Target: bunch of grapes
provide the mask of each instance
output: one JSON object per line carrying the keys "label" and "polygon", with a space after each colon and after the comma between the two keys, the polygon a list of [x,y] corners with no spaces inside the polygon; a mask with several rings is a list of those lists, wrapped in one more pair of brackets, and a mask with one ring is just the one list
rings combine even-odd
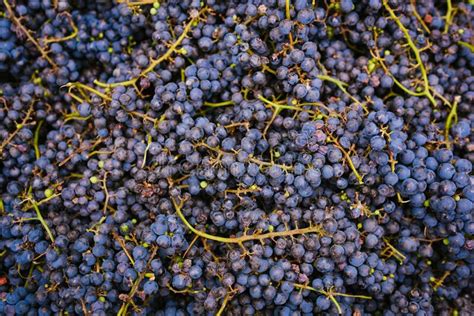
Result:
{"label": "bunch of grapes", "polygon": [[0,315],[334,315],[470,315],[473,309],[474,275],[474,50],[473,1],[343,0],[230,0],[116,0],[112,1],[60,0],[0,0]]}

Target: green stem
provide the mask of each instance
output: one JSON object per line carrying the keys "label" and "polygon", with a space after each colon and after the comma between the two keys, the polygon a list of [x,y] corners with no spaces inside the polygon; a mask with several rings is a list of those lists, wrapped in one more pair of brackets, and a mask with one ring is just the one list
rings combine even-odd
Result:
{"label": "green stem", "polygon": [[77,36],[78,32],[78,29],[74,22],[71,15],[69,14],[66,15],[66,16],[69,21],[70,25],[73,30],[70,35],[64,36],[66,37],[56,38],[46,38],[44,41],[46,44],[62,42],[67,41],[73,39]]}
{"label": "green stem", "polygon": [[471,52],[474,53],[474,45],[471,44],[463,41],[458,41],[457,43],[462,46],[466,47],[466,48],[470,49]]}
{"label": "green stem", "polygon": [[0,148],[0,154],[3,152],[4,148],[8,145],[10,145],[14,138],[23,127],[27,124],[29,119],[30,119],[31,115],[33,112],[33,106],[31,106],[27,113],[25,117],[20,124],[16,124],[16,129],[1,143]]}
{"label": "green stem", "polygon": [[88,86],[79,82],[76,82],[72,83],[68,83],[64,86],[67,87],[70,89],[75,87],[75,88],[79,89],[83,89],[99,96],[103,99],[107,101],[111,101],[112,99],[107,95],[98,90]]}
{"label": "green stem", "polygon": [[35,155],[36,159],[39,159],[41,155],[38,144],[39,138],[39,133],[42,125],[44,121],[42,120],[38,122],[35,132],[34,137],[34,142],[33,147],[34,145]]}
{"label": "green stem", "polygon": [[346,159],[346,160],[349,165],[349,166],[355,175],[357,179],[359,184],[364,184],[363,179],[363,178],[358,172],[348,152],[341,146],[336,138],[330,135],[328,135],[328,138],[330,142],[334,143],[337,148],[341,151]]}
{"label": "green stem", "polygon": [[385,255],[388,257],[392,257],[392,256],[400,262],[400,264],[404,264],[402,263],[406,260],[406,256],[404,255],[397,249],[392,245],[390,243],[386,238],[382,238],[385,243],[387,247],[388,248],[384,248],[381,253],[382,256]]}
{"label": "green stem", "polygon": [[191,19],[185,27],[182,34],[178,38],[165,53],[161,57],[157,59],[152,61],[150,65],[144,70],[143,70],[139,76],[125,81],[108,84],[95,80],[94,83],[99,86],[103,88],[113,88],[119,86],[131,86],[135,85],[139,78],[146,76],[150,72],[154,70],[157,65],[166,60],[170,57],[173,52],[177,51],[177,48],[187,36],[191,29],[201,18],[208,10],[207,8],[203,8],[196,16]]}
{"label": "green stem", "polygon": [[227,293],[218,312],[217,311],[216,316],[221,316],[223,313],[228,302],[230,298],[230,293]]}
{"label": "green stem", "polygon": [[[139,277],[136,279],[129,294],[128,295],[127,301],[123,303],[120,309],[117,314],[117,316],[123,316],[127,315],[127,311],[129,306],[138,290],[139,286],[141,282],[144,278],[147,273],[145,271],[141,273],[140,273]],[[151,262],[154,258],[157,252],[157,248],[155,247],[154,247],[147,263],[147,266],[149,266]]]}
{"label": "green stem", "polygon": [[26,289],[31,278],[35,265],[36,264],[32,263],[30,268],[28,274],[26,281],[24,285],[24,286]]}
{"label": "green stem", "polygon": [[447,0],[447,7],[446,18],[444,32],[442,33],[446,34],[449,30],[449,28],[452,23],[452,17],[453,19],[452,10],[452,4],[451,0]]}
{"label": "green stem", "polygon": [[339,314],[342,314],[342,310],[340,306],[340,305],[335,298],[335,296],[339,296],[355,298],[366,299],[371,299],[373,298],[369,296],[359,295],[353,295],[344,293],[334,292],[331,289],[327,291],[321,290],[319,290],[313,287],[306,285],[293,283],[294,287],[297,288],[311,291],[319,293],[325,296],[331,300],[333,302],[337,309]]}
{"label": "green stem", "polygon": [[37,215],[37,218],[40,222],[46,231],[50,239],[54,244],[55,240],[51,231],[49,227],[43,217],[40,211],[37,203],[35,200],[31,199],[31,203]]}
{"label": "green stem", "polygon": [[49,197],[43,199],[37,202],[36,202],[38,206],[39,206],[57,197],[61,195],[62,194],[54,194]]}
{"label": "green stem", "polygon": [[21,24],[21,18],[16,17],[14,10],[11,6],[8,0],[4,0],[3,2],[7,11],[9,15],[9,17],[16,26],[27,38],[36,48],[40,53],[43,58],[54,68],[57,69],[58,67],[56,63],[49,56],[46,51],[39,43],[32,34],[31,31]]}
{"label": "green stem", "polygon": [[458,119],[457,110],[458,104],[460,100],[460,96],[456,96],[454,102],[450,111],[447,117],[446,123],[445,126],[445,140],[448,148],[451,148],[451,143],[449,139],[449,133],[454,121],[455,125],[456,124]]}
{"label": "green stem", "polygon": [[326,81],[330,82],[334,84],[345,94],[355,103],[361,106],[366,110],[365,106],[363,106],[359,100],[358,100],[347,91],[346,88],[348,85],[348,84],[327,75],[318,75],[318,78],[324,81]]}
{"label": "green stem", "polygon": [[104,177],[102,182],[103,184],[103,188],[105,196],[104,206],[103,209],[103,213],[105,214],[107,210],[108,205],[110,197],[107,187],[107,178],[108,172],[105,172]]}
{"label": "green stem", "polygon": [[413,41],[407,29],[396,15],[392,8],[389,5],[387,0],[385,0],[384,5],[391,17],[393,19],[400,29],[403,32],[409,46],[413,52],[418,65],[419,65],[420,70],[424,84],[424,90],[423,94],[428,98],[435,108],[437,105],[436,101],[430,91],[430,87],[426,69],[423,62],[421,58],[420,52]]}
{"label": "green stem", "polygon": [[147,144],[145,149],[143,161],[141,167],[143,169],[145,167],[147,158],[147,153],[152,142],[152,138],[150,134],[148,134],[147,137]]}
{"label": "green stem", "polygon": [[225,101],[216,103],[210,102],[205,102],[204,101],[203,106],[210,107],[222,107],[230,105],[232,105],[235,103],[231,100],[227,101]]}
{"label": "green stem", "polygon": [[291,19],[290,8],[290,0],[286,0],[285,3],[285,9],[286,15],[286,19],[290,20]]}
{"label": "green stem", "polygon": [[242,244],[247,241],[258,240],[272,239],[278,237],[282,237],[298,235],[303,235],[309,233],[321,233],[321,228],[317,226],[312,226],[301,229],[296,229],[285,231],[277,232],[273,232],[257,235],[245,235],[238,237],[224,237],[212,235],[196,229],[188,222],[181,210],[183,203],[178,204],[174,198],[171,199],[177,214],[185,225],[195,234],[203,238],[216,241],[218,242],[234,244]]}

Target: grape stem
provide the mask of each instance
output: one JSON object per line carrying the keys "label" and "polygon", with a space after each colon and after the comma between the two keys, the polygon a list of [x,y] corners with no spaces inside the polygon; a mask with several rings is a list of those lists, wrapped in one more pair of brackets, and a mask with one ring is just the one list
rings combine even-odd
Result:
{"label": "grape stem", "polygon": [[142,170],[145,167],[147,158],[147,154],[152,142],[152,138],[150,134],[148,134],[147,137],[147,143],[144,154],[143,160],[141,166]]}
{"label": "grape stem", "polygon": [[388,0],[384,0],[384,5],[391,17],[395,22],[403,33],[406,39],[407,43],[413,52],[416,60],[421,72],[424,85],[424,91],[421,93],[428,98],[434,107],[438,107],[436,101],[430,90],[430,87],[426,69],[420,54],[420,50],[416,46],[411,37],[407,29],[396,15],[395,13],[388,3]]}
{"label": "grape stem", "polygon": [[[385,72],[387,74],[391,77],[396,85],[406,93],[413,96],[423,96],[423,93],[416,92],[411,90],[401,83],[390,71],[380,54],[379,50],[375,46],[374,50],[370,50],[370,52],[373,58],[378,62]],[[377,40],[377,32],[374,31],[374,37],[375,43]]]}
{"label": "grape stem", "polygon": [[355,175],[357,179],[359,184],[364,184],[363,179],[363,178],[359,173],[356,168],[348,152],[341,146],[339,142],[336,138],[329,134],[328,135],[328,141],[334,143],[334,146],[338,148],[343,154],[349,166]]}
{"label": "grape stem", "polygon": [[135,2],[131,2],[128,0],[117,0],[118,3],[126,3],[128,7],[132,8],[135,7],[145,5],[151,5],[157,3],[159,3],[158,0],[143,0]]}
{"label": "grape stem", "polygon": [[300,289],[307,290],[315,292],[322,294],[331,300],[337,308],[338,314],[342,314],[342,310],[340,305],[337,301],[335,297],[335,296],[339,296],[355,298],[366,299],[371,299],[373,298],[369,296],[357,295],[353,295],[344,293],[334,292],[332,288],[327,291],[321,290],[319,290],[313,287],[306,285],[293,283],[294,287]]}
{"label": "grape stem", "polygon": [[17,134],[27,123],[30,118],[33,111],[33,106],[31,106],[27,112],[26,115],[20,124],[16,124],[16,130],[9,135],[2,143],[0,146],[0,153],[2,153],[5,147],[10,144],[13,139]]}
{"label": "grape stem", "polygon": [[460,100],[460,96],[456,96],[451,109],[447,117],[446,123],[445,126],[445,138],[446,144],[449,149],[452,147],[452,143],[449,139],[449,133],[454,121],[454,124],[456,124],[458,120],[457,110],[458,104]]}
{"label": "grape stem", "polygon": [[43,58],[54,68],[58,68],[57,64],[49,57],[47,53],[44,49],[39,43],[32,35],[30,30],[29,30],[24,26],[22,24],[19,18],[16,17],[14,12],[8,0],[3,1],[10,18],[13,22],[25,35],[28,39],[37,49],[40,53]]}
{"label": "grape stem", "polygon": [[425,31],[426,32],[429,34],[430,34],[430,30],[429,29],[419,14],[416,8],[416,0],[410,0],[410,2],[412,9],[413,13]]}
{"label": "grape stem", "polygon": [[107,178],[108,172],[105,172],[104,176],[102,181],[105,198],[104,207],[103,206],[103,211],[104,215],[106,213],[109,202],[110,197],[107,186]]}
{"label": "grape stem", "polygon": [[452,20],[454,16],[453,13],[452,2],[451,0],[447,0],[447,10],[445,18],[446,19],[445,24],[445,26],[443,34],[444,34],[448,33],[450,25],[452,24]]}
{"label": "grape stem", "polygon": [[231,100],[227,101],[225,101],[216,103],[210,102],[205,102],[204,101],[203,106],[210,107],[222,107],[230,105],[232,105],[235,103]]}
{"label": "grape stem", "polygon": [[406,260],[406,256],[404,255],[399,251],[392,245],[390,243],[386,238],[382,238],[385,243],[387,247],[382,250],[381,254],[382,256],[386,256],[388,258],[393,257],[399,261],[401,265]]}
{"label": "grape stem", "polygon": [[66,84],[62,87],[67,87],[68,89],[68,93],[73,97],[79,102],[83,102],[85,101],[81,99],[73,94],[72,94],[71,90],[74,88],[78,89],[80,92],[82,88],[83,89],[97,95],[103,99],[104,100],[109,101],[113,100],[110,97],[98,90],[88,86],[79,82],[71,82]]}
{"label": "grape stem", "polygon": [[216,316],[220,316],[222,315],[229,300],[231,296],[231,293],[227,293],[224,298],[222,304],[220,308],[216,314]]}
{"label": "grape stem", "polygon": [[139,78],[143,77],[154,70],[160,63],[166,60],[170,57],[172,53],[177,51],[177,48],[187,36],[191,29],[208,10],[207,8],[203,8],[197,15],[190,20],[183,30],[182,34],[178,38],[164,54],[160,58],[153,60],[149,66],[141,72],[139,76],[129,80],[113,83],[104,83],[94,79],[94,83],[98,86],[104,88],[112,88],[120,86],[135,86]]}
{"label": "grape stem", "polygon": [[173,198],[171,198],[174,207],[177,214],[185,225],[187,227],[195,234],[203,238],[213,240],[218,242],[243,245],[243,243],[248,241],[257,240],[262,241],[266,239],[270,239],[278,237],[282,237],[298,235],[303,235],[309,233],[315,233],[322,234],[322,229],[318,226],[310,226],[305,228],[288,230],[287,231],[271,232],[263,234],[244,235],[237,237],[224,237],[212,235],[199,230],[192,226],[187,220],[182,212],[182,208],[185,202],[182,199],[179,203]]}
{"label": "grape stem", "polygon": [[471,44],[463,41],[458,41],[457,43],[462,46],[467,48],[472,52],[470,53],[474,53],[474,45]]}
{"label": "grape stem", "polygon": [[53,235],[48,225],[44,219],[39,208],[38,204],[34,199],[30,198],[29,199],[30,201],[32,206],[35,211],[37,216],[35,219],[39,221],[42,225],[46,231],[48,236],[53,243],[55,242],[54,236]]}
{"label": "grape stem", "polygon": [[[120,309],[117,314],[117,316],[123,316],[127,315],[127,311],[129,306],[132,302],[133,298],[137,292],[140,284],[141,282],[144,278],[146,274],[146,271],[143,271],[139,276],[134,283],[130,292],[127,296],[126,300],[122,305]],[[154,258],[156,254],[158,249],[157,247],[153,247],[150,257],[148,261],[147,266],[149,266],[151,262]]]}
{"label": "grape stem", "polygon": [[39,159],[41,155],[39,148],[38,141],[39,143],[39,133],[42,125],[44,121],[42,120],[38,122],[35,132],[34,136],[34,140],[33,144],[35,152],[35,155],[36,159]]}
{"label": "grape stem", "polygon": [[357,99],[348,92],[346,88],[348,84],[327,75],[318,75],[318,78],[321,80],[330,82],[334,84],[356,104],[362,106],[364,110],[366,113],[368,112],[365,106]]}
{"label": "grape stem", "polygon": [[78,29],[74,22],[74,21],[71,16],[68,12],[64,12],[63,15],[65,15],[68,20],[73,31],[72,30],[71,34],[63,37],[57,38],[53,37],[51,38],[47,38],[43,40],[45,44],[56,43],[62,42],[74,39],[77,35],[78,33]]}

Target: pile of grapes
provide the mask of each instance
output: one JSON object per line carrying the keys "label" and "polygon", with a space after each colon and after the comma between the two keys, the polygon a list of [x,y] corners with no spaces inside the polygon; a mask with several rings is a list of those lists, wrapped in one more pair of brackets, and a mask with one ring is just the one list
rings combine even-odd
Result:
{"label": "pile of grapes", "polygon": [[474,308],[474,110],[474,1],[426,0],[0,0],[0,315],[346,315],[472,315]]}

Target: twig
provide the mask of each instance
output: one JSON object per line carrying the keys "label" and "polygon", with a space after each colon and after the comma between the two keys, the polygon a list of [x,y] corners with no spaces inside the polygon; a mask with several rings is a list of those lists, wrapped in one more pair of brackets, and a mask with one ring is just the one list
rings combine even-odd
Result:
{"label": "twig", "polygon": [[16,17],[14,12],[8,0],[3,1],[10,18],[13,22],[27,37],[30,40],[40,53],[42,57],[46,59],[50,65],[54,68],[58,68],[57,64],[49,57],[47,53],[35,38],[31,35],[31,31],[26,28],[26,27],[22,25],[20,19]]}
{"label": "twig", "polygon": [[94,83],[100,87],[105,88],[113,88],[119,86],[136,86],[136,82],[142,77],[146,76],[150,72],[157,66],[162,62],[166,60],[170,57],[172,53],[177,51],[177,46],[180,45],[190,31],[191,29],[208,10],[207,8],[202,8],[196,16],[191,19],[185,27],[182,34],[179,37],[171,46],[166,53],[156,60],[152,60],[151,64],[144,70],[141,73],[138,77],[133,78],[129,80],[113,83],[105,83],[95,80]]}

